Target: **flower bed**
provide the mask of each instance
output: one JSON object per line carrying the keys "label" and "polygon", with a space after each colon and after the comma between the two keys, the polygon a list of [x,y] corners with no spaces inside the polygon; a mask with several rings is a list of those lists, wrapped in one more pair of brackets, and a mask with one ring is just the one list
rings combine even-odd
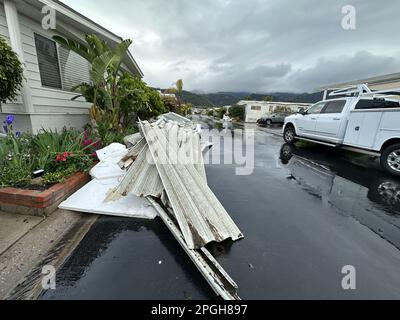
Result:
{"label": "flower bed", "polygon": [[87,173],[97,159],[95,151],[99,144],[90,137],[90,132],[86,131],[82,132],[72,129],[65,129],[60,132],[46,130],[42,130],[36,135],[22,133],[13,131],[14,116],[8,115],[3,123],[3,131],[7,136],[0,138],[0,210],[37,215],[47,215],[56,209],[58,204],[74,191],[88,181]]}

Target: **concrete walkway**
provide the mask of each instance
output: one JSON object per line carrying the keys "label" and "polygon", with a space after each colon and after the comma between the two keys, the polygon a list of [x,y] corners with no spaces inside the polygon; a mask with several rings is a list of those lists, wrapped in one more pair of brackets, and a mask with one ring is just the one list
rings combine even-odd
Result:
{"label": "concrete walkway", "polygon": [[[79,243],[91,226],[96,220],[98,216],[87,214],[83,214],[62,210],[58,210],[47,218],[43,218],[0,212],[0,299],[34,299],[41,290],[40,284],[42,275],[41,273],[43,265],[53,265],[56,269],[60,267],[65,260]],[[23,291],[23,295],[19,294]]]}
{"label": "concrete walkway", "polygon": [[0,210],[0,256],[10,247],[27,233],[45,219],[41,217],[35,217],[2,212]]}

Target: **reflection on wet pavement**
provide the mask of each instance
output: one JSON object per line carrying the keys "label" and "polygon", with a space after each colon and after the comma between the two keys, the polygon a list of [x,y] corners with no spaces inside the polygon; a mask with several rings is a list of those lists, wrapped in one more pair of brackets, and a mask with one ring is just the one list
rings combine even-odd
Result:
{"label": "reflection on wet pavement", "polygon": [[400,249],[400,182],[397,178],[389,176],[373,168],[367,168],[347,162],[341,158],[341,153],[334,154],[325,150],[325,155],[321,157],[321,148],[299,148],[285,143],[280,150],[280,158],[290,171],[291,177],[297,181],[301,187],[311,194],[321,198],[321,200],[333,206],[345,215],[350,215]]}
{"label": "reflection on wet pavement", "polygon": [[151,221],[136,219],[101,217],[92,228],[73,254],[58,272],[56,278],[57,290],[44,292],[40,299],[168,299],[207,299],[215,296],[184,252],[170,233],[160,220]]}

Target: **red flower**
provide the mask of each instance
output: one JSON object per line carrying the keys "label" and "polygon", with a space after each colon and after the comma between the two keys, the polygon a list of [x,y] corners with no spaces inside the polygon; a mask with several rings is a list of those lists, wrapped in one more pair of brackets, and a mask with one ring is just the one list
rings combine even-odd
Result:
{"label": "red flower", "polygon": [[64,154],[58,154],[56,157],[56,161],[59,162],[66,162],[69,156],[73,154],[72,153],[66,152],[62,153]]}
{"label": "red flower", "polygon": [[88,146],[93,143],[93,140],[91,139],[85,139],[83,143],[84,148],[85,147]]}

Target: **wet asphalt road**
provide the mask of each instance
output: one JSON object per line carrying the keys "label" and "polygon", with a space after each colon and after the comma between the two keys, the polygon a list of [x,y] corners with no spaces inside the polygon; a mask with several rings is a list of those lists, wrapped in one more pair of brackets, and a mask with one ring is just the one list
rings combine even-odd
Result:
{"label": "wet asphalt road", "polygon": [[[210,246],[210,250],[239,285],[239,295],[244,299],[400,299],[400,180],[384,174],[371,159],[314,145],[290,146],[285,144],[281,138],[271,134],[264,129],[251,126],[246,128],[255,129],[255,167],[252,175],[240,176],[235,175],[235,164],[206,165],[208,183],[244,234],[246,239],[234,243],[228,242]],[[146,221],[131,219],[102,217],[92,228],[65,264],[57,274],[57,290],[42,293],[41,299],[215,299],[215,295],[160,220]],[[341,267],[352,264],[356,270],[356,290],[343,290],[341,284],[343,276]]]}

